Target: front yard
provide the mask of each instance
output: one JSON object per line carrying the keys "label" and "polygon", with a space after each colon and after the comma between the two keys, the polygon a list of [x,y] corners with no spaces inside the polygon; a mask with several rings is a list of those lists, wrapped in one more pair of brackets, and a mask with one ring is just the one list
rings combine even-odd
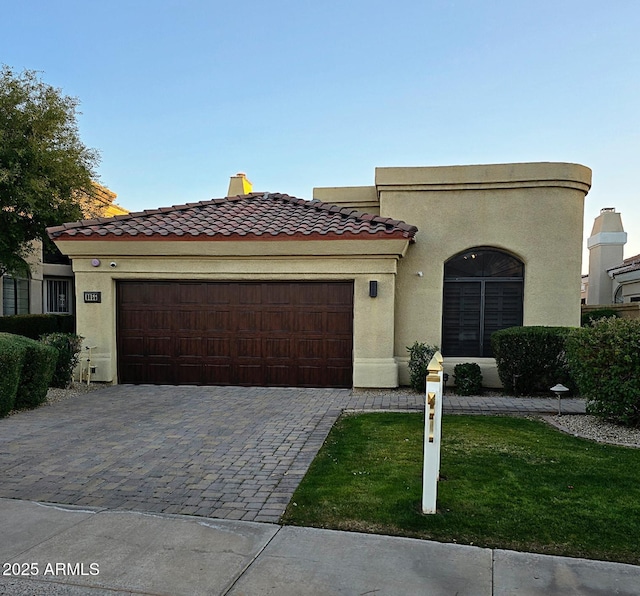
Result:
{"label": "front yard", "polygon": [[407,413],[376,413],[342,417],[336,424],[289,505],[282,522],[289,524],[405,536],[480,546],[640,564],[640,450],[592,442],[559,432],[539,420],[512,417],[450,416],[443,417],[441,480],[438,487],[438,513],[430,516],[421,515],[423,415]]}

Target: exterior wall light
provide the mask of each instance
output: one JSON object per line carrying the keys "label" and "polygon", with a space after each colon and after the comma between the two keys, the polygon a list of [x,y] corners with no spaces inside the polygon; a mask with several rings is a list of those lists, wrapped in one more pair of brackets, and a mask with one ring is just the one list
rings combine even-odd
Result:
{"label": "exterior wall light", "polygon": [[378,288],[378,281],[374,280],[370,280],[372,281],[369,281],[369,297],[373,298],[377,298]]}

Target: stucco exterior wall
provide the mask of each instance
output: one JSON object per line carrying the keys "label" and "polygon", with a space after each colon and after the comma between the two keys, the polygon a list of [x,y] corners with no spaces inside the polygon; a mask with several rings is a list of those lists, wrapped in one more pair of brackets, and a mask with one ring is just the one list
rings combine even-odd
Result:
{"label": "stucco exterior wall", "polygon": [[[111,243],[112,252],[99,254],[95,249],[99,243],[87,242],[67,242],[69,250],[91,250],[92,258],[77,256],[73,261],[76,284],[78,333],[85,337],[85,344],[95,346],[93,361],[97,368],[94,380],[105,382],[117,382],[116,319],[116,280],[168,280],[245,281],[268,280],[292,281],[335,280],[354,280],[354,385],[361,387],[396,387],[398,382],[397,364],[394,358],[394,329],[392,313],[394,309],[397,255],[369,256],[363,255],[359,258],[303,256],[293,257],[204,257],[197,259],[186,257],[113,256],[117,243]],[[102,292],[102,302],[98,304],[82,302],[85,290]],[[372,279],[378,281],[378,297],[369,298],[369,283]],[[102,262],[96,267],[91,264],[93,258],[97,258]],[[109,266],[112,261],[118,265],[114,268]],[[174,244],[177,251],[179,242],[164,244]],[[289,241],[289,251],[294,248]]]}
{"label": "stucco exterior wall", "polygon": [[[464,166],[429,168],[381,168],[376,171],[376,182],[380,198],[380,215],[406,221],[420,228],[415,243],[399,264],[396,288],[396,326],[395,355],[399,365],[400,383],[407,384],[409,379],[406,347],[418,341],[441,345],[444,263],[458,253],[474,247],[489,246],[504,250],[523,260],[525,267],[523,324],[528,325],[555,325],[578,326],[580,322],[580,285],[584,198],[590,183],[590,169],[570,164],[509,164],[502,166]],[[481,365],[486,386],[500,386],[493,359],[467,358],[448,359],[444,353],[446,371],[450,373],[457,362],[474,361]]]}

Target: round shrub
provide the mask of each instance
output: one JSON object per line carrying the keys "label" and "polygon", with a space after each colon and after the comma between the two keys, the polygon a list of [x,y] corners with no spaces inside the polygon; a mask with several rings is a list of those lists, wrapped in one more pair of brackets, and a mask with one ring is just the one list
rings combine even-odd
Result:
{"label": "round shrub", "polygon": [[416,342],[411,346],[406,348],[409,352],[410,356],[409,364],[410,376],[410,384],[413,389],[420,392],[426,392],[426,377],[428,373],[427,366],[439,348],[437,346]]}
{"label": "round shrub", "polygon": [[478,395],[482,390],[482,375],[480,367],[477,363],[461,363],[454,366],[455,388],[456,395]]}
{"label": "round shrub", "polygon": [[83,337],[70,333],[52,333],[44,335],[40,338],[40,342],[46,345],[55,347],[58,351],[58,356],[55,371],[50,386],[61,388],[67,388],[71,383],[73,379],[73,372],[79,361],[79,356]]}
{"label": "round shrub", "polygon": [[605,318],[593,322],[590,326],[572,330],[567,342],[567,354],[572,373],[581,393],[587,400],[587,412],[613,422],[629,426],[640,427],[640,320],[631,320],[620,318]]}
{"label": "round shrub", "polygon": [[566,357],[565,343],[571,327],[560,327],[527,326],[507,328],[493,333],[491,339],[493,353],[496,360],[499,376],[505,390],[516,395],[529,395],[537,393],[549,393],[549,388],[560,382],[575,392],[575,384],[571,376]]}

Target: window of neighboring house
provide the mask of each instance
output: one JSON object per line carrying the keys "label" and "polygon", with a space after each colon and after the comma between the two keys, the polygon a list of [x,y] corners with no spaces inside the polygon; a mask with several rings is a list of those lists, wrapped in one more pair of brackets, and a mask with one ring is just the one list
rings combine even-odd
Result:
{"label": "window of neighboring house", "polygon": [[523,296],[524,266],[522,262],[506,252],[492,248],[478,247],[457,255],[445,263],[444,272],[442,346],[444,356],[483,357],[492,357],[490,338],[495,331],[512,326],[521,326],[523,321]]}
{"label": "window of neighboring house", "polygon": [[630,302],[640,302],[640,296],[633,296],[631,297],[630,298]]}
{"label": "window of neighboring house", "polygon": [[7,275],[2,278],[3,288],[3,315],[29,314],[29,280],[24,278],[15,278]]}
{"label": "window of neighboring house", "polygon": [[619,304],[624,302],[624,299],[622,293],[622,286],[619,286],[616,290],[614,296],[614,303]]}
{"label": "window of neighboring house", "polygon": [[70,280],[64,279],[45,279],[45,290],[46,294],[45,298],[46,310],[47,313],[71,313],[72,302],[71,295],[71,284]]}

